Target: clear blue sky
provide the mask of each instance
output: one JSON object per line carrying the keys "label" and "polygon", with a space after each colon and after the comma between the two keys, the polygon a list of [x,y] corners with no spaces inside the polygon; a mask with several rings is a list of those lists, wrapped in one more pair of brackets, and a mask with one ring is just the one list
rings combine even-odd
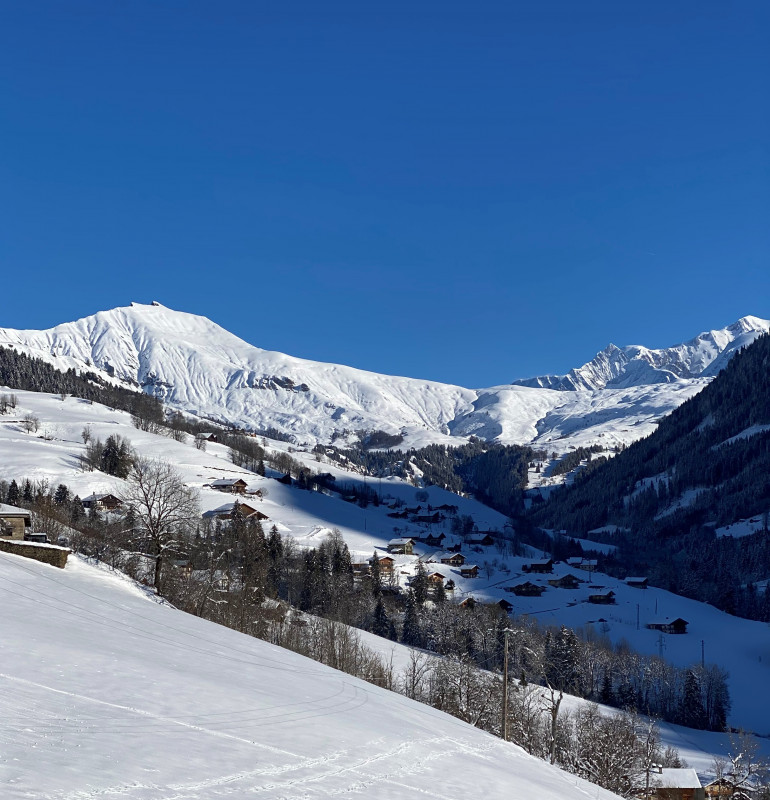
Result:
{"label": "clear blue sky", "polygon": [[3,1],[0,49],[0,326],[41,328],[136,300],[203,314],[260,347],[382,371],[479,386],[577,366],[608,343],[665,346],[749,314],[770,317],[770,2],[651,1],[407,2],[163,2]]}

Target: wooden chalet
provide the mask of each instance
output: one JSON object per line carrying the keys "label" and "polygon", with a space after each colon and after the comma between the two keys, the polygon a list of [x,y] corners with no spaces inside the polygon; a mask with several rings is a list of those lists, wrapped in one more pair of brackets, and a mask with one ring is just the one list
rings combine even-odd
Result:
{"label": "wooden chalet", "polygon": [[409,555],[413,554],[415,542],[412,538],[399,537],[390,540],[387,545],[387,549],[389,553],[398,554],[405,554]]}
{"label": "wooden chalet", "polygon": [[440,511],[444,511],[450,514],[458,514],[458,506],[450,504],[444,504],[434,507]]}
{"label": "wooden chalet", "polygon": [[441,547],[446,537],[444,533],[440,533],[436,534],[428,534],[421,539],[425,544],[432,547]]}
{"label": "wooden chalet", "polygon": [[651,630],[657,630],[669,634],[685,634],[687,631],[688,622],[680,617],[672,620],[660,620],[647,623],[645,627]]}
{"label": "wooden chalet", "polygon": [[581,559],[580,563],[575,564],[571,565],[578,569],[584,570],[590,572],[595,572],[598,566],[598,561],[595,559]]}
{"label": "wooden chalet", "polygon": [[745,788],[739,787],[734,783],[728,779],[723,777],[714,780],[704,786],[704,790],[705,798],[729,798],[732,800],[749,800],[750,795]]}
{"label": "wooden chalet", "polygon": [[371,564],[368,562],[356,562],[351,564],[352,569],[354,578],[358,577],[359,578],[371,575]]}
{"label": "wooden chalet", "polygon": [[195,435],[195,439],[201,441],[216,443],[219,441],[217,434],[213,433],[199,433]]}
{"label": "wooden chalet", "polygon": [[25,537],[25,530],[31,527],[31,513],[27,510],[6,504],[0,503],[0,538],[5,539],[23,540]]}
{"label": "wooden chalet", "polygon": [[505,591],[510,592],[517,596],[540,597],[545,590],[545,587],[527,581],[505,587]]}
{"label": "wooden chalet", "polygon": [[582,581],[572,574],[570,573],[558,578],[548,579],[548,584],[556,588],[571,589],[577,589]]}
{"label": "wooden chalet", "polygon": [[460,607],[472,610],[476,607],[477,602],[473,596],[469,596],[462,600],[459,604]]}
{"label": "wooden chalet", "polygon": [[595,591],[588,596],[588,602],[595,604],[615,604],[615,593],[611,590],[603,590],[599,591]]}
{"label": "wooden chalet", "polygon": [[445,580],[445,576],[441,573],[436,571],[428,574],[427,577],[428,582],[431,586],[435,586],[440,584],[443,585]]}
{"label": "wooden chalet", "polygon": [[641,589],[648,589],[648,577],[627,577],[625,580],[626,585],[630,587]]}
{"label": "wooden chalet", "polygon": [[278,482],[285,485],[291,486],[293,482],[290,474],[286,473],[277,479]]}
{"label": "wooden chalet", "polygon": [[504,599],[500,599],[497,603],[493,604],[497,606],[507,614],[509,614],[513,609],[513,605],[508,601]]}
{"label": "wooden chalet", "polygon": [[210,487],[219,491],[227,493],[244,494],[247,488],[247,484],[242,478],[226,479],[222,478],[211,482]]}
{"label": "wooden chalet", "polygon": [[[391,557],[393,556],[386,555],[382,556],[376,556],[379,563],[379,569],[382,574],[388,573],[392,573],[395,565],[395,560]],[[370,564],[373,562],[374,558],[368,560]]]}
{"label": "wooden chalet", "polygon": [[122,501],[114,495],[109,493],[103,494],[98,494],[94,493],[85,498],[81,502],[84,509],[92,509],[100,511],[114,511],[120,509],[123,505]]}
{"label": "wooden chalet", "polygon": [[522,568],[523,572],[528,573],[533,573],[544,574],[553,572],[553,559],[543,559],[534,561],[524,564]]}
{"label": "wooden chalet", "polygon": [[440,513],[436,511],[430,514],[417,514],[413,516],[412,521],[416,523],[427,524],[436,524],[441,521],[441,517]]}
{"label": "wooden chalet", "polygon": [[465,564],[460,566],[459,570],[461,577],[468,578],[477,578],[479,574],[479,569],[478,565],[473,564],[471,565]]}
{"label": "wooden chalet", "polygon": [[494,538],[487,532],[477,532],[466,535],[466,543],[470,546],[490,546],[494,544]]}
{"label": "wooden chalet", "polygon": [[466,560],[465,556],[461,553],[445,553],[440,556],[440,563],[449,565],[455,567],[459,567],[463,566]]}

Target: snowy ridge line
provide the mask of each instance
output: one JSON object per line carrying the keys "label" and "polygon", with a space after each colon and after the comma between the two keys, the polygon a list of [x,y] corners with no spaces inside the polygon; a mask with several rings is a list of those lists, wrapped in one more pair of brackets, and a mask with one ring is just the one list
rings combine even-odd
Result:
{"label": "snowy ridge line", "polygon": [[471,435],[507,444],[530,444],[563,453],[574,447],[601,442],[609,447],[630,443],[654,430],[655,422],[701,389],[738,348],[770,328],[768,322],[749,316],[722,330],[703,334],[689,343],[659,351],[638,347],[624,348],[614,360],[603,353],[601,368],[591,362],[580,370],[588,376],[567,387],[542,378],[477,389],[411,378],[383,375],[340,365],[310,361],[254,347],[204,317],[177,312],[155,303],[113,309],[43,331],[0,329],[0,345],[10,345],[64,370],[93,371],[106,381],[143,389],[176,409],[206,419],[251,430],[276,429],[298,443],[352,443],[360,430],[379,430],[404,437],[403,448],[462,443]]}

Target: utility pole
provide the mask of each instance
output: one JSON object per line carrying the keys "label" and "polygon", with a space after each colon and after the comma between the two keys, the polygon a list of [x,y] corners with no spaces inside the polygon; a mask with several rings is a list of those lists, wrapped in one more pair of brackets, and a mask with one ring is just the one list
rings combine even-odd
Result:
{"label": "utility pole", "polygon": [[640,606],[637,602],[636,607],[636,627],[637,631],[640,630]]}
{"label": "utility pole", "polygon": [[705,668],[705,640],[701,639],[701,664],[702,668]]}
{"label": "utility pole", "polygon": [[502,700],[502,737],[504,741],[508,741],[508,650],[508,646],[509,628],[504,629],[503,677]]}

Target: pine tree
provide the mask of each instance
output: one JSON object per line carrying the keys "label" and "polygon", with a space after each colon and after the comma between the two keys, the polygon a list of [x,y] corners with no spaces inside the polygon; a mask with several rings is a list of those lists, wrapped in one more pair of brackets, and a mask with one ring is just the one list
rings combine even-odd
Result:
{"label": "pine tree", "polygon": [[371,632],[382,637],[387,637],[390,629],[390,621],[383,603],[382,597],[378,597],[373,614]]}
{"label": "pine tree", "polygon": [[21,498],[19,487],[15,479],[11,481],[8,491],[7,498],[7,503],[13,506],[17,506]]}
{"label": "pine tree", "polygon": [[413,590],[411,588],[407,593],[401,641],[405,644],[415,646],[421,646],[422,638],[417,607]]}
{"label": "pine tree", "polygon": [[68,504],[70,497],[70,493],[68,487],[64,484],[59,484],[54,495],[54,503],[59,506],[64,506]]}

